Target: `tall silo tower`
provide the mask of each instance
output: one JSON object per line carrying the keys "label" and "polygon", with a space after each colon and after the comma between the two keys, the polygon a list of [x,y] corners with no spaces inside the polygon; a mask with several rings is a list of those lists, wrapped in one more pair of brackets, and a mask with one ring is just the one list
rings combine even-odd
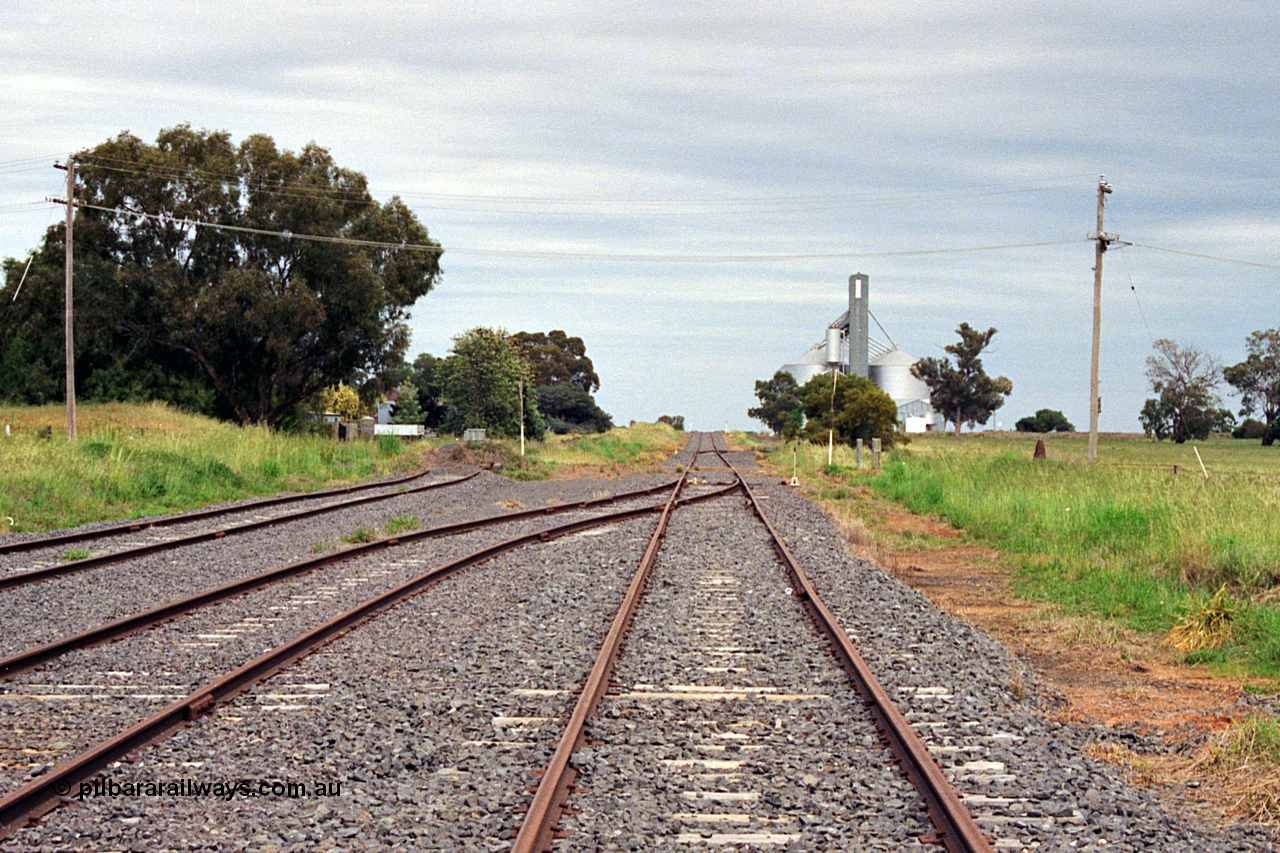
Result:
{"label": "tall silo tower", "polygon": [[848,322],[849,374],[867,377],[869,365],[868,346],[869,295],[868,290],[868,275],[857,273],[849,277],[849,305]]}

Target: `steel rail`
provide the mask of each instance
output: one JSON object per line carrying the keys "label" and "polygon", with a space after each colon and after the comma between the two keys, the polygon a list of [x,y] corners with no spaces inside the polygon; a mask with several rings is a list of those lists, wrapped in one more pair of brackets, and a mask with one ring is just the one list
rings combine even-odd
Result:
{"label": "steel rail", "polygon": [[206,531],[159,542],[147,544],[33,570],[0,576],[0,591],[14,588],[162,552],[260,529],[365,504],[418,493],[464,482],[478,475],[479,471],[451,480],[404,489],[384,494],[360,497],[253,521],[217,530]]}
{"label": "steel rail", "polygon": [[[719,458],[726,471],[731,471],[740,478],[741,474],[731,465],[716,446],[715,437],[717,433],[704,433],[700,432],[695,434],[698,439],[698,446],[693,455],[693,460],[689,467],[695,469],[707,471],[715,469],[701,467],[697,460],[699,455],[713,455]],[[711,450],[702,450],[703,438],[707,436],[711,436]],[[728,452],[727,444],[724,452]]]}
{"label": "steel rail", "polygon": [[235,505],[187,512],[130,521],[91,530],[80,530],[21,540],[16,542],[0,543],[0,554],[21,552],[62,545],[89,540],[123,535],[155,527],[160,527],[287,503],[357,492],[376,488],[396,486],[419,478],[428,474],[429,470],[394,479],[324,490],[297,495],[277,496],[248,501]]}
{"label": "steel rail", "polygon": [[694,498],[677,499],[686,480],[683,476],[664,507],[647,547],[592,667],[555,751],[545,770],[511,849],[513,853],[544,853],[551,850],[551,842],[576,773],[569,765],[569,758],[582,741],[587,720],[607,690],[618,653],[638,607],[660,547],[672,512],[676,506],[721,496],[740,488],[741,481]]}
{"label": "steel rail", "polygon": [[[432,569],[337,616],[240,666],[235,670],[205,684],[160,711],[69,760],[0,800],[0,840],[64,802],[72,802],[69,793],[112,762],[139,748],[161,740],[315,649],[413,596],[452,573],[524,545],[544,542],[580,531],[659,512],[666,518],[673,503],[670,498],[665,504],[621,511],[531,532],[482,549]],[[688,502],[710,499],[737,487],[737,483],[727,488],[684,500]],[[681,478],[672,494],[684,484]]]}
{"label": "steel rail", "polygon": [[769,532],[775,550],[791,578],[796,595],[810,614],[820,631],[828,637],[838,660],[851,677],[858,692],[867,704],[879,729],[908,778],[924,798],[930,819],[938,833],[937,838],[921,838],[943,844],[950,853],[992,853],[991,844],[906,719],[897,709],[835,617],[822,600],[816,589],[762,509],[756,496],[744,477],[738,475],[751,507]]}
{"label": "steel rail", "polygon": [[462,533],[503,523],[597,506],[645,496],[671,488],[675,482],[669,481],[657,486],[571,504],[565,504],[446,524],[347,547],[326,555],[305,559],[216,587],[70,635],[59,638],[0,660],[0,681],[5,681],[36,668],[73,650],[91,648],[155,626],[175,617],[283,580],[390,548],[423,540]]}

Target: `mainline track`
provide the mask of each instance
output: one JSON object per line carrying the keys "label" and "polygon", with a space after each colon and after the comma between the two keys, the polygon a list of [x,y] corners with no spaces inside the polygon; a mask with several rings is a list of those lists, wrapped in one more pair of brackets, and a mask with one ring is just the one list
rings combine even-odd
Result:
{"label": "mainline track", "polygon": [[[419,493],[462,483],[476,477],[479,471],[465,476],[388,493],[361,497],[244,523],[221,529],[202,532],[37,569],[0,576],[0,591],[48,580],[195,544],[211,541],[366,504]],[[210,511],[214,514],[224,514],[222,509]],[[181,522],[191,520],[191,516],[180,518]],[[278,500],[295,500],[291,497]]]}
{"label": "mainline track", "polygon": [[[701,449],[707,437],[701,433],[689,439],[698,441],[690,468],[697,467],[700,454],[713,454],[734,472],[753,512],[767,529],[775,551],[792,582],[795,593],[821,633],[829,639],[832,652],[849,675],[874,718],[878,728],[909,779],[924,798],[929,817],[938,834],[929,840],[939,842],[951,853],[990,853],[992,847],[922,742],[882,688],[762,510],[758,498],[738,469],[724,456],[713,434],[709,451]],[[512,847],[513,853],[546,853],[550,850],[576,774],[569,761],[573,753],[584,741],[587,721],[610,686],[609,681],[629,627],[637,611],[677,500],[674,493],[668,502],[592,668],[552,758],[541,775],[541,779]]]}
{"label": "mainline track", "polygon": [[[530,532],[481,549],[434,568],[343,613],[299,635],[218,678],[208,682],[167,707],[67,761],[0,800],[0,840],[67,800],[67,793],[112,762],[145,745],[162,740],[205,713],[360,624],[388,610],[457,571],[514,549],[598,527],[659,512],[666,519],[676,502],[689,503],[718,497],[738,487],[738,483],[694,497],[678,498],[684,479],[645,491],[672,488],[672,494],[664,504],[624,510]],[[430,536],[434,531],[423,531],[400,537],[400,541]],[[546,509],[525,513],[525,515],[544,514]]]}

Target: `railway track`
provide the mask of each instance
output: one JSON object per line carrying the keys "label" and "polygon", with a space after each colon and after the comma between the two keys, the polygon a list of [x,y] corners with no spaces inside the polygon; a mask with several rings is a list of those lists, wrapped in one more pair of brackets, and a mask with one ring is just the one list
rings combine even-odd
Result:
{"label": "railway track", "polygon": [[[550,851],[566,809],[590,815],[571,822],[575,831],[563,849],[597,850],[623,837],[719,845],[787,845],[789,849],[825,849],[835,841],[842,847],[901,849],[911,840],[941,842],[951,853],[983,853],[992,847],[907,722],[895,708],[762,511],[756,493],[741,479],[746,496],[785,572],[770,571],[760,541],[752,554],[740,534],[720,539],[731,525],[713,517],[680,530],[682,547],[667,545],[678,553],[663,563],[667,595],[634,641],[633,665],[620,675],[614,670],[666,538],[670,512],[664,513],[593,666],[512,848],[515,853]],[[848,712],[859,704],[846,686],[842,697],[829,672],[814,676],[826,692],[815,691],[805,677],[805,659],[785,660],[808,639],[798,619],[785,626],[758,616],[778,608],[806,609],[872,714],[861,721]],[[848,727],[862,722],[864,743],[879,732],[918,794],[914,799],[889,774],[881,748],[847,747]],[[697,435],[691,468],[738,471],[715,436]],[[570,797],[578,774],[571,757],[591,738],[588,766],[606,764],[606,773],[588,776],[582,796]],[[868,791],[859,810],[825,808],[840,799],[838,788],[851,785]],[[610,805],[620,799],[655,805],[621,817]],[[796,795],[796,776],[802,786],[825,791],[831,802]],[[588,732],[589,719],[633,721]],[[849,822],[878,827],[871,833],[845,834]],[[923,813],[938,831],[935,837],[921,834]],[[657,818],[667,829],[654,834],[648,827]],[[806,653],[828,664],[819,648]]]}
{"label": "railway track", "polygon": [[[600,526],[651,514],[655,509],[647,504],[591,517],[590,511],[608,502],[635,502],[656,491],[672,489],[669,483],[565,506],[554,506],[420,531],[350,550],[343,558],[350,561],[390,547],[405,547],[443,534],[475,531],[516,522],[533,529],[474,550],[474,541],[461,556],[420,573],[421,558],[404,561],[413,576],[300,633],[222,675],[204,681],[160,711],[130,725],[112,737],[101,740],[96,733],[111,727],[111,720],[119,715],[117,698],[164,700],[181,684],[126,684],[123,698],[108,685],[94,685],[90,682],[118,669],[110,669],[122,656],[118,648],[106,653],[106,660],[72,663],[58,678],[42,672],[38,682],[28,682],[3,694],[6,704],[26,702],[36,705],[51,700],[74,701],[84,713],[71,737],[78,747],[56,767],[0,800],[0,838],[58,804],[61,797],[110,763],[143,745],[163,738],[249,686],[369,618],[420,592],[453,572],[509,550]],[[96,645],[107,638],[90,633],[71,646],[39,662],[46,663],[77,648]],[[573,512],[584,517],[555,526],[537,522],[541,517],[554,512]],[[196,655],[187,655],[180,668],[186,674],[210,671],[212,660],[192,666]],[[234,625],[244,633],[261,628],[258,619],[241,616]],[[239,639],[225,626],[222,633],[195,633],[195,638]],[[52,732],[63,732],[75,725],[67,721],[76,714],[62,714]],[[224,652],[219,643],[187,643],[187,647],[210,646]],[[167,607],[148,613],[170,619]],[[152,647],[157,643],[154,633],[145,638]],[[21,668],[24,673],[34,666],[29,660]],[[216,660],[226,655],[202,655]],[[38,720],[26,724],[39,729]]]}
{"label": "railway track", "polygon": [[[47,564],[0,575],[0,591],[114,564],[191,545],[225,538],[394,498],[399,498],[465,482],[477,474],[465,476],[368,496],[363,496],[270,516],[257,516],[233,525],[211,528],[172,537],[151,538],[148,542],[114,551],[65,560],[52,553],[46,559]],[[252,503],[247,511],[243,506],[227,507],[158,519],[149,524],[112,526],[100,531],[83,531],[17,543],[13,550],[23,552],[65,545],[67,541],[81,543],[106,539],[155,527],[194,523],[233,512],[255,512],[260,506],[294,501],[312,496],[291,496]],[[353,487],[326,493],[339,494],[368,487]]]}
{"label": "railway track", "polygon": [[[1271,850],[1259,833],[1207,834],[1190,830],[1081,754],[1079,736],[1045,722],[1011,695],[1006,683],[1013,663],[993,643],[934,611],[885,575],[849,559],[829,522],[790,490],[762,481],[719,435],[695,435],[671,464],[681,474],[630,482],[603,496],[588,482],[513,484],[482,478],[448,491],[458,505],[427,527],[189,611],[91,648],[66,651],[0,685],[0,825],[6,849],[375,850],[984,850]],[[109,796],[91,786],[174,779],[304,785],[302,795]]]}

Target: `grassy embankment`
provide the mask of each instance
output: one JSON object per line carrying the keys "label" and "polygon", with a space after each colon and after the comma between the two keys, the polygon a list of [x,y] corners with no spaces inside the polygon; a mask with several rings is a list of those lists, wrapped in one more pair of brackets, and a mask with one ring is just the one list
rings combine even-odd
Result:
{"label": "grassy embankment", "polygon": [[[887,455],[880,475],[853,470],[853,450],[838,449],[835,467],[825,470],[826,448],[800,446],[800,469],[825,481],[821,493],[837,511],[858,513],[857,485],[919,513],[943,518],[975,539],[997,548],[1016,571],[1012,587],[1023,596],[1056,604],[1065,611],[1100,616],[1139,631],[1169,633],[1181,641],[1187,662],[1213,664],[1218,671],[1280,679],[1280,448],[1264,448],[1257,443],[1218,438],[1197,445],[1209,475],[1204,477],[1192,447],[1125,437],[1103,437],[1097,466],[1085,465],[1086,437],[1074,435],[1047,435],[1048,462],[1031,460],[1035,437],[1015,434],[978,434],[964,437],[930,436],[915,439],[908,449]],[[772,458],[784,470],[791,465],[791,450],[777,449]]]}
{"label": "grassy embankment", "polygon": [[685,443],[688,433],[674,430],[668,425],[637,422],[634,426],[616,428],[602,434],[586,435],[547,435],[544,441],[530,441],[526,443],[526,456],[519,456],[519,439],[502,439],[485,443],[502,455],[502,462],[493,472],[517,479],[544,479],[564,476],[632,473],[638,470],[658,470],[658,463],[678,451]]}
{"label": "grassy embankment", "polygon": [[[40,407],[0,407],[0,424],[10,425],[11,435],[5,439],[0,425],[0,533],[42,531],[100,520],[168,513],[214,503],[293,490],[303,491],[421,468],[417,453],[397,439],[363,442],[339,443],[326,438],[276,433],[263,428],[245,428],[177,411],[160,404],[90,404],[79,407],[78,440],[74,446],[67,441],[64,409],[59,405]],[[39,436],[45,426],[53,427],[49,439]]]}
{"label": "grassy embankment", "polygon": [[[449,438],[407,443],[386,436],[374,442],[339,443],[328,438],[274,432],[261,428],[245,428],[173,410],[161,404],[90,404],[79,407],[77,444],[67,443],[63,407],[0,407],[0,423],[12,428],[7,440],[0,434],[0,533],[44,531],[101,520],[169,513],[220,502],[357,481],[423,468],[423,452],[454,440]],[[651,470],[682,446],[686,436],[663,424],[638,424],[592,436],[549,436],[545,442],[529,442],[526,457],[519,457],[519,441],[506,439],[482,444],[480,455],[501,461],[495,471],[522,480],[579,474]],[[45,439],[40,432],[50,426],[53,434]]]}

